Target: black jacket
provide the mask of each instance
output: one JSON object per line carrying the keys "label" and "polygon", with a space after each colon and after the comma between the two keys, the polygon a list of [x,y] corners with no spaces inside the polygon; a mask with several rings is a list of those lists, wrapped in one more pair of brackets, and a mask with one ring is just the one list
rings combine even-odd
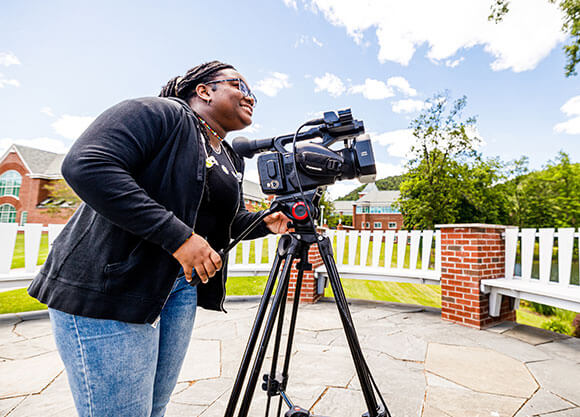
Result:
{"label": "black jacket", "polygon": [[[79,208],[56,239],[43,267],[28,289],[29,294],[52,308],[77,315],[139,323],[153,323],[158,316],[169,294],[180,267],[172,255],[192,233],[205,183],[205,155],[197,119],[187,103],[179,99],[143,98],[121,102],[101,114],[77,140],[65,158],[62,167],[63,177],[84,202]],[[223,311],[227,261],[222,271],[198,288],[198,306]],[[238,235],[258,214],[246,212],[241,194],[239,210],[232,224],[223,226],[229,237]],[[243,160],[224,142],[239,173],[243,171]],[[248,238],[254,238],[268,234],[267,229],[263,223]]]}

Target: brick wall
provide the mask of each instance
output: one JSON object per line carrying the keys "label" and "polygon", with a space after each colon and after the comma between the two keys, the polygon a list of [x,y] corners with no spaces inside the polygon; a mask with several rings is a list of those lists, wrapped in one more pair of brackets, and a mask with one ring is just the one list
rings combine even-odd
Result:
{"label": "brick wall", "polygon": [[[309,263],[312,264],[312,270],[304,271],[302,285],[300,295],[300,303],[313,303],[319,300],[323,295],[317,293],[317,282],[315,278],[313,269],[323,265],[323,262],[318,249],[318,245],[314,244],[309,248],[308,259]],[[288,301],[293,300],[295,294],[298,271],[296,268],[297,260],[294,260],[291,272],[288,293]]]}
{"label": "brick wall", "polygon": [[[403,218],[402,214],[398,213],[390,213],[380,214],[372,213],[356,214],[355,212],[353,219],[353,225],[355,229],[360,230],[398,230],[402,228],[403,224]],[[395,222],[397,225],[396,229],[388,229],[388,222]],[[374,229],[374,222],[381,222],[383,227]],[[370,222],[370,228],[363,227],[365,222]]]}
{"label": "brick wall", "polygon": [[480,291],[480,280],[505,277],[504,261],[504,241],[501,234],[505,231],[505,226],[483,225],[437,225],[441,230],[441,291],[442,319],[458,323],[469,327],[484,328],[499,322],[516,320],[515,311],[511,310],[508,297],[503,297],[500,317],[493,318],[489,314],[489,297]]}

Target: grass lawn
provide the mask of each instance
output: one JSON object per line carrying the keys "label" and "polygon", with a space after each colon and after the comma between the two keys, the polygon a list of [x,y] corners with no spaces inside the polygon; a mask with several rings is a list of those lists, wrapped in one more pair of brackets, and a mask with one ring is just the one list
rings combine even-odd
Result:
{"label": "grass lawn", "polygon": [[[347,298],[351,298],[397,302],[435,307],[440,308],[440,287],[435,285],[428,285],[343,279],[342,282]],[[13,313],[46,309],[45,305],[28,296],[25,289],[19,289],[0,293],[0,314]],[[229,277],[227,284],[227,295],[262,295],[268,277],[251,277]],[[551,320],[554,316],[543,316],[533,311],[525,305],[521,305],[517,312],[517,322],[536,327],[540,327]],[[558,315],[564,316],[571,326],[575,313],[561,310]],[[333,296],[332,290],[328,287],[325,294],[328,298]]]}
{"label": "grass lawn", "polygon": [[[24,253],[24,233],[18,233],[17,235],[11,268],[13,269],[20,268],[24,268],[25,264]],[[41,241],[40,245],[39,256],[37,261],[37,265],[42,265],[45,261],[47,257],[48,253],[48,233],[43,233],[41,237]]]}

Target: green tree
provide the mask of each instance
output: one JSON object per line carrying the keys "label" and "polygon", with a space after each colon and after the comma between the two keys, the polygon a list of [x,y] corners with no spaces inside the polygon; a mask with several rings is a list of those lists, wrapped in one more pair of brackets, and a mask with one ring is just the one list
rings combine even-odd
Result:
{"label": "green tree", "polygon": [[528,227],[578,227],[580,222],[580,164],[571,163],[568,155],[561,151],[554,161],[549,161],[543,170],[530,173],[521,180],[521,225]]}
{"label": "green tree", "polygon": [[412,148],[412,156],[407,165],[407,172],[400,187],[401,195],[398,203],[403,215],[405,228],[431,228],[437,223],[452,223],[457,215],[460,196],[459,186],[462,175],[459,162],[461,158],[475,155],[474,146],[478,139],[470,137],[467,132],[476,122],[474,116],[461,121],[461,113],[466,105],[466,96],[456,100],[448,111],[449,99],[447,92],[436,95],[428,101],[429,107],[421,113],[411,124],[416,141]]}
{"label": "green tree", "polygon": [[72,210],[76,209],[81,202],[81,200],[68,185],[63,179],[52,181],[44,186],[44,189],[48,191],[48,196],[51,200],[45,206],[50,214],[64,216],[69,216]]}
{"label": "green tree", "polygon": [[[576,0],[558,0],[558,7],[562,10],[564,17],[564,21],[562,27],[562,31],[568,35],[570,39],[568,43],[563,47],[567,60],[565,67],[565,76],[568,77],[577,75],[576,66],[580,60],[580,1]],[[509,11],[510,0],[494,0],[491,9],[491,13],[488,17],[489,20],[493,20],[497,23],[502,21],[503,18]],[[547,0],[551,3],[556,3],[556,0]]]}
{"label": "green tree", "polygon": [[523,217],[522,215],[524,195],[524,185],[529,172],[528,165],[530,159],[526,156],[522,156],[521,158],[511,161],[506,164],[506,177],[508,180],[496,187],[507,197],[508,212],[504,218],[499,223],[523,227]]}

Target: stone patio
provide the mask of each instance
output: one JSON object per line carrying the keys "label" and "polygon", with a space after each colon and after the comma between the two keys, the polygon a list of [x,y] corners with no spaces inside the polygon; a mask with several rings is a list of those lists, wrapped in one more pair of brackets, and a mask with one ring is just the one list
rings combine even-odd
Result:
{"label": "stone patio", "polygon": [[[393,416],[456,417],[540,416],[563,417],[580,416],[580,340],[537,329],[511,323],[480,331],[441,321],[439,310],[391,303],[352,301],[351,308],[357,331],[372,373]],[[0,416],[20,417],[41,416],[76,416],[61,361],[55,348],[46,311],[0,316]],[[316,304],[301,306],[293,352],[288,394],[292,401],[316,414],[337,417],[361,416],[366,410],[334,301],[324,300]],[[199,310],[191,345],[166,416],[222,417],[255,314],[259,298],[230,298],[226,304],[227,314]],[[258,386],[249,416],[264,415],[265,395]]]}

